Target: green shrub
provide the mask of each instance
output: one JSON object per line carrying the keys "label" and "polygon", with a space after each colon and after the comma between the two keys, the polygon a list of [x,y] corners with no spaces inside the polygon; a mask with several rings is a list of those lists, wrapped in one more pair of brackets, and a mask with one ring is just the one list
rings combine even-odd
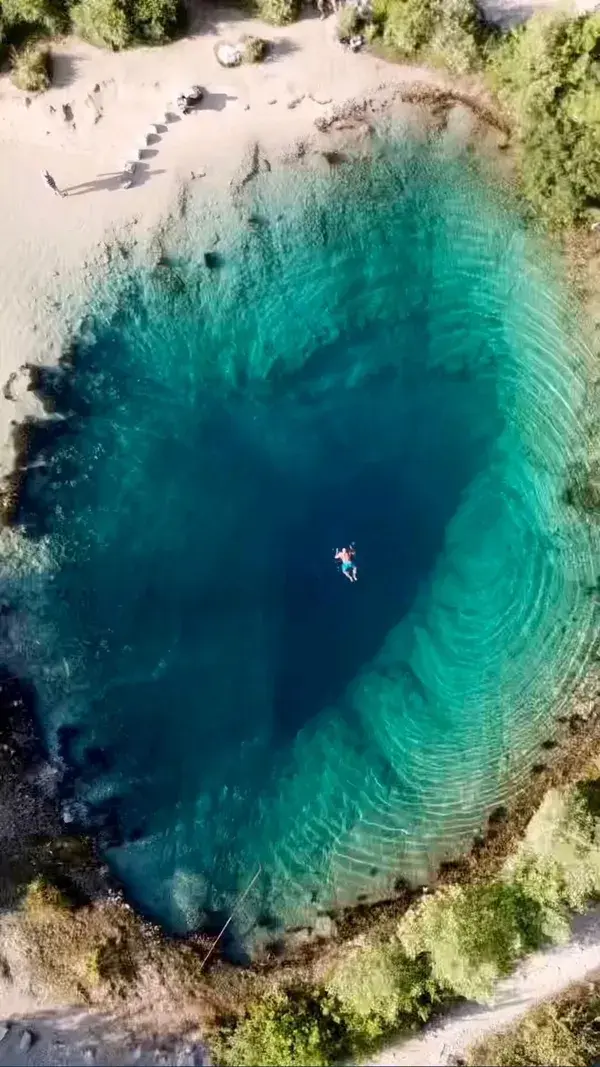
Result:
{"label": "green shrub", "polygon": [[12,64],[11,79],[18,89],[29,92],[42,92],[48,89],[51,83],[51,54],[48,47],[38,42],[31,41],[18,51],[12,50]]}
{"label": "green shrub", "polygon": [[134,0],[131,17],[135,36],[142,40],[157,44],[165,41],[172,35],[177,22],[178,12],[178,5],[177,0]]}
{"label": "green shrub", "polygon": [[17,25],[22,23],[34,25],[53,34],[59,33],[68,27],[68,19],[65,6],[58,0],[2,0],[2,15],[5,25]]}
{"label": "green shrub", "polygon": [[335,967],[325,981],[326,992],[337,1001],[356,1044],[362,1040],[369,1042],[383,1035],[386,1031],[419,1022],[425,1022],[431,1013],[436,996],[436,989],[423,960],[412,960],[407,957],[396,941],[390,943],[356,948]]}
{"label": "green shrub", "polygon": [[536,15],[523,27],[506,38],[492,56],[489,68],[490,83],[512,115],[521,145],[520,165],[524,192],[531,205],[554,227],[565,227],[585,218],[587,209],[597,202],[600,185],[600,79],[598,71],[598,50],[600,46],[600,13],[574,19],[555,15]]}
{"label": "green shrub", "polygon": [[336,29],[336,35],[339,41],[345,41],[358,33],[362,25],[362,21],[355,6],[351,5],[345,5],[337,12]]}
{"label": "green shrub", "polygon": [[47,918],[53,918],[57,912],[62,913],[70,908],[70,902],[56,887],[40,876],[30,883],[23,899],[22,906],[28,918],[38,922]]}
{"label": "green shrub", "polygon": [[127,15],[123,5],[119,0],[80,0],[71,9],[71,15],[74,31],[85,40],[94,45],[115,50],[123,49],[131,42],[132,34]]}
{"label": "green shrub", "polygon": [[494,982],[502,976],[508,974],[521,956],[538,948],[552,936],[552,930],[547,928],[545,914],[538,904],[527,896],[520,887],[504,884],[444,887],[425,899],[405,915],[399,926],[399,937],[404,950],[413,959],[425,952],[430,959],[432,976],[438,985],[470,999],[485,1000],[491,995]]}
{"label": "green shrub", "polygon": [[299,0],[257,0],[257,10],[259,17],[268,23],[276,25],[285,25],[295,21],[298,17],[300,8],[300,4]]}
{"label": "green shrub", "polygon": [[321,1067],[333,1062],[349,1051],[347,1032],[336,1011],[333,1003],[325,996],[299,991],[271,995],[253,1005],[248,1014],[224,1040],[217,1052],[219,1062],[234,1067]]}
{"label": "green shrub", "polygon": [[384,45],[399,58],[416,59],[443,66],[455,73],[462,74],[481,65],[483,46],[489,33],[482,16],[476,0],[375,0],[374,11],[374,23],[382,37]]}
{"label": "green shrub", "polygon": [[600,820],[592,815],[585,798],[576,786],[569,789],[549,791],[538,811],[531,820],[526,835],[517,852],[506,864],[504,873],[506,878],[522,887],[529,897],[551,912],[566,915],[566,909],[582,912],[590,901],[600,895]]}
{"label": "green shrub", "polygon": [[455,74],[464,74],[476,68],[481,63],[481,50],[486,36],[486,32],[480,12],[473,0],[444,0],[443,8],[427,48],[427,52],[429,60],[448,69]]}
{"label": "green shrub", "polygon": [[415,58],[433,36],[438,16],[438,0],[391,0],[385,7],[383,37],[384,44],[402,58]]}
{"label": "green shrub", "polygon": [[247,63],[258,63],[263,61],[267,57],[269,47],[268,42],[264,39],[256,36],[248,35],[240,42],[243,49],[243,61]]}
{"label": "green shrub", "polygon": [[600,1005],[598,991],[594,990],[590,995],[568,996],[530,1011],[514,1028],[488,1037],[468,1051],[467,1060],[470,1067],[568,1067],[583,1067],[598,1060],[600,1053],[600,1036],[598,1032],[597,1022]]}

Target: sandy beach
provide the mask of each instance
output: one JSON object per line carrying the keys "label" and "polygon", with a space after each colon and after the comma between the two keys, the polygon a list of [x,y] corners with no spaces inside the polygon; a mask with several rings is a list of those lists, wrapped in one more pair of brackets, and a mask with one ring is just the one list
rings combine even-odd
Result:
{"label": "sandy beach", "polygon": [[[206,9],[189,36],[161,49],[139,48],[121,53],[104,52],[71,37],[53,45],[54,85],[39,96],[15,89],[6,73],[0,77],[0,201],[3,205],[0,250],[0,382],[8,396],[0,396],[0,475],[12,468],[11,423],[39,410],[34,397],[27,390],[28,376],[18,372],[25,362],[54,362],[97,274],[98,249],[124,231],[138,239],[151,230],[170,208],[185,183],[201,184],[203,197],[228,184],[250,145],[258,143],[273,159],[295,143],[315,136],[315,121],[351,98],[365,98],[387,85],[444,84],[443,74],[413,67],[394,65],[368,54],[352,54],[335,40],[335,18],[306,17],[292,26],[276,29],[222,10]],[[220,67],[213,52],[217,40],[235,41],[246,32],[267,38],[272,50],[266,63],[227,70]],[[205,88],[205,100],[196,112],[164,122],[181,90],[197,82]],[[490,4],[490,16],[507,21],[525,17],[532,10],[504,0]],[[122,189],[122,166],[142,150],[132,189]],[[40,177],[45,167],[68,196],[63,199],[53,196]],[[535,7],[548,7],[548,0],[536,0]]]}

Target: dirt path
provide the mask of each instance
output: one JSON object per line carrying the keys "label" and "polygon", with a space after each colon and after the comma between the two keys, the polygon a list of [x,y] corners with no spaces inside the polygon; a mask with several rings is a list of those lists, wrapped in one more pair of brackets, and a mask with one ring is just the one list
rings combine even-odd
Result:
{"label": "dirt path", "polygon": [[5,1067],[104,1067],[197,1067],[205,1062],[203,1048],[197,1043],[182,1037],[178,1039],[144,1040],[135,1037],[120,1020],[79,1009],[37,1013],[27,1017],[13,1017],[0,1024],[0,1066]]}
{"label": "dirt path", "polygon": [[484,1006],[473,1003],[461,1004],[427,1027],[416,1037],[396,1042],[385,1047],[381,1054],[369,1061],[369,1067],[429,1067],[448,1064],[463,1057],[468,1047],[490,1033],[507,1027],[540,1002],[558,995],[571,985],[593,975],[600,970],[600,907],[574,920],[572,938],[568,944],[530,957],[519,966],[513,975],[499,983],[493,1004]]}

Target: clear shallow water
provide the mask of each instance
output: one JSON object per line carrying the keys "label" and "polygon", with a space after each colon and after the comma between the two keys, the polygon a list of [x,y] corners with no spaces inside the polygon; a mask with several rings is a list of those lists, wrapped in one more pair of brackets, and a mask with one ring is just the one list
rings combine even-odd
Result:
{"label": "clear shallow water", "polygon": [[[34,620],[20,650],[38,687],[48,741],[70,766],[72,801],[111,815],[115,843],[107,857],[136,901],[172,929],[188,929],[229,906],[261,865],[263,870],[238,919],[239,933],[308,919],[327,906],[388,892],[396,877],[425,878],[437,860],[466,844],[490,807],[506,799],[528,772],[585,662],[591,627],[595,553],[589,532],[563,504],[567,463],[581,455],[583,390],[576,325],[539,248],[530,247],[520,224],[461,160],[447,158],[435,147],[405,141],[383,145],[372,163],[350,163],[329,177],[271,175],[253,194],[253,205],[220,219],[219,268],[206,268],[201,224],[191,220],[176,268],[127,272],[81,334],[71,375],[48,382],[67,419],[46,443],[25,484],[21,517],[32,537],[45,536],[50,562],[33,589],[21,583]],[[359,548],[360,581],[353,587],[336,571],[331,550],[352,539]]]}

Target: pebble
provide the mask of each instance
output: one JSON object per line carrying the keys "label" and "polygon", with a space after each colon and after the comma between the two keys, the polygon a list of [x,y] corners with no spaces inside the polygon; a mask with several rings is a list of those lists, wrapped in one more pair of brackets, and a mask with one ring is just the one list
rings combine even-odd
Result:
{"label": "pebble", "polygon": [[25,1030],[22,1035],[19,1044],[19,1050],[24,1053],[28,1052],[32,1045],[33,1044],[34,1036],[31,1031]]}

